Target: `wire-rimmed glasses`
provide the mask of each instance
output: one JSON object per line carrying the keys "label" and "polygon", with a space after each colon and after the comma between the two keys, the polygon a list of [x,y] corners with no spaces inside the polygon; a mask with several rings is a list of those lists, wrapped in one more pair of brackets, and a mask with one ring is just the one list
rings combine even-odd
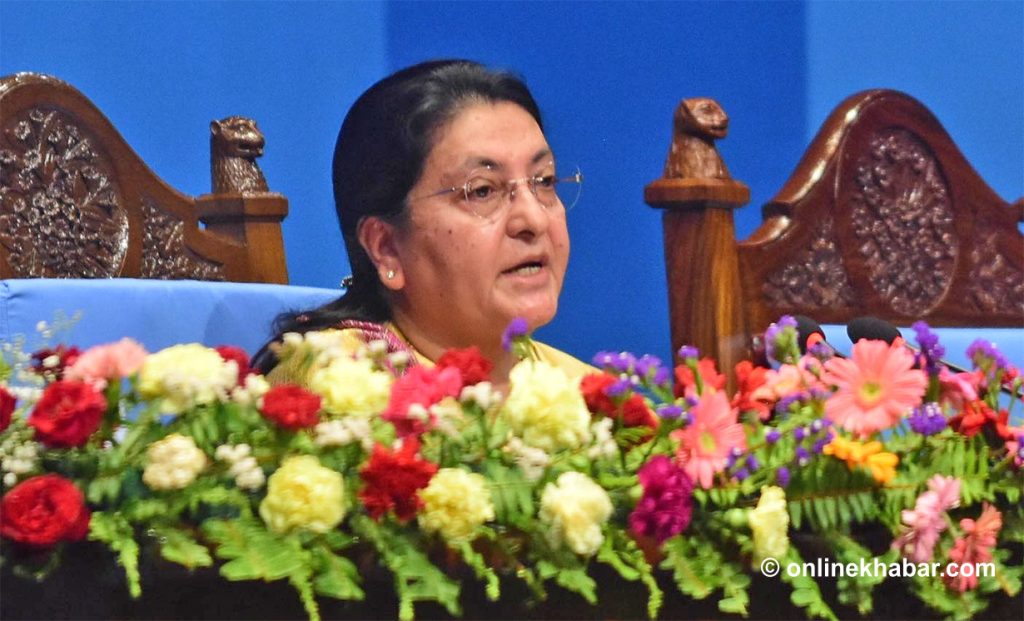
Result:
{"label": "wire-rimmed glasses", "polygon": [[471,172],[464,184],[443,189],[431,194],[412,199],[416,200],[454,193],[462,193],[461,198],[468,210],[483,219],[491,220],[510,203],[521,184],[525,184],[538,202],[548,209],[559,206],[567,211],[575,205],[580,195],[583,177],[578,167],[571,175],[560,177],[556,174],[553,161],[539,172],[531,176],[518,179],[506,180],[492,167],[482,167]]}

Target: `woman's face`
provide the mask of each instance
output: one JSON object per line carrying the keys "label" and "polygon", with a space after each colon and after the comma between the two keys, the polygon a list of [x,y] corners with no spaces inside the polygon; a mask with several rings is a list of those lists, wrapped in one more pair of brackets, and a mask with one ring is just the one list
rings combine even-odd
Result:
{"label": "woman's face", "polygon": [[[474,213],[461,188],[474,173],[483,169],[490,178],[505,181],[528,178],[550,170],[553,157],[543,133],[531,115],[514,103],[471,103],[438,131],[419,180],[408,194],[410,220],[396,232],[396,252],[401,272],[401,287],[397,296],[397,317],[406,316],[420,333],[447,347],[490,346],[498,340],[512,318],[524,317],[532,329],[548,323],[554,316],[568,261],[569,244],[564,207],[557,200],[549,207],[538,201],[525,182],[517,183],[511,197],[487,220]],[[451,187],[459,187],[461,191],[431,195]]]}

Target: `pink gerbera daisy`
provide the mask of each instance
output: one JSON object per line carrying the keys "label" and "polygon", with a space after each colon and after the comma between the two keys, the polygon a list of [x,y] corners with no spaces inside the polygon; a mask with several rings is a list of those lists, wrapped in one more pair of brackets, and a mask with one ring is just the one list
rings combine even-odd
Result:
{"label": "pink gerbera daisy", "polygon": [[825,404],[826,415],[839,426],[863,438],[894,425],[914,407],[920,404],[927,384],[927,375],[921,370],[913,369],[914,357],[901,343],[888,344],[877,340],[861,340],[854,345],[850,359],[835,358],[826,361],[823,380],[838,387],[836,392]]}
{"label": "pink gerbera daisy", "polygon": [[737,419],[737,412],[731,407],[724,391],[705,392],[691,412],[692,420],[686,427],[672,432],[671,437],[680,443],[677,453],[677,461],[689,477],[706,489],[711,487],[713,475],[725,468],[730,453],[733,449],[744,450],[746,446],[746,440],[743,428]]}

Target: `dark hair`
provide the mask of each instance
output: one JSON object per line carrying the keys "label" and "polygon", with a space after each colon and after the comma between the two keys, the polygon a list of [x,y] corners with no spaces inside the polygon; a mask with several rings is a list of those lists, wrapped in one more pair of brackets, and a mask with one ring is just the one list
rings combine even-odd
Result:
{"label": "dark hair", "polygon": [[[523,81],[510,73],[490,70],[478,63],[464,60],[439,60],[422,63],[399,71],[375,84],[359,97],[346,116],[337,139],[333,161],[333,182],[336,210],[352,271],[351,281],[342,297],[314,310],[283,313],[276,318],[273,327],[277,341],[285,332],[303,332],[331,327],[346,319],[381,322],[391,319],[391,312],[374,265],[358,240],[357,231],[362,218],[373,216],[399,224],[407,216],[405,197],[418,180],[438,130],[468,104],[476,102],[512,102],[523,108],[543,127],[539,108]],[[254,358],[254,365],[266,373],[276,362],[265,346]]]}

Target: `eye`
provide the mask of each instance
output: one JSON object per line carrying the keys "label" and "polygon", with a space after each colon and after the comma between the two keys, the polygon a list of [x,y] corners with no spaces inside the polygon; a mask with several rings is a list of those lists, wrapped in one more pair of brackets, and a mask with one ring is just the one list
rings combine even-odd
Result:
{"label": "eye", "polygon": [[537,189],[548,190],[554,187],[557,181],[556,176],[552,173],[535,176],[533,179],[534,184]]}
{"label": "eye", "polygon": [[494,180],[483,178],[472,178],[465,185],[465,195],[467,200],[471,202],[487,202],[492,200],[498,196],[499,192],[499,184]]}

